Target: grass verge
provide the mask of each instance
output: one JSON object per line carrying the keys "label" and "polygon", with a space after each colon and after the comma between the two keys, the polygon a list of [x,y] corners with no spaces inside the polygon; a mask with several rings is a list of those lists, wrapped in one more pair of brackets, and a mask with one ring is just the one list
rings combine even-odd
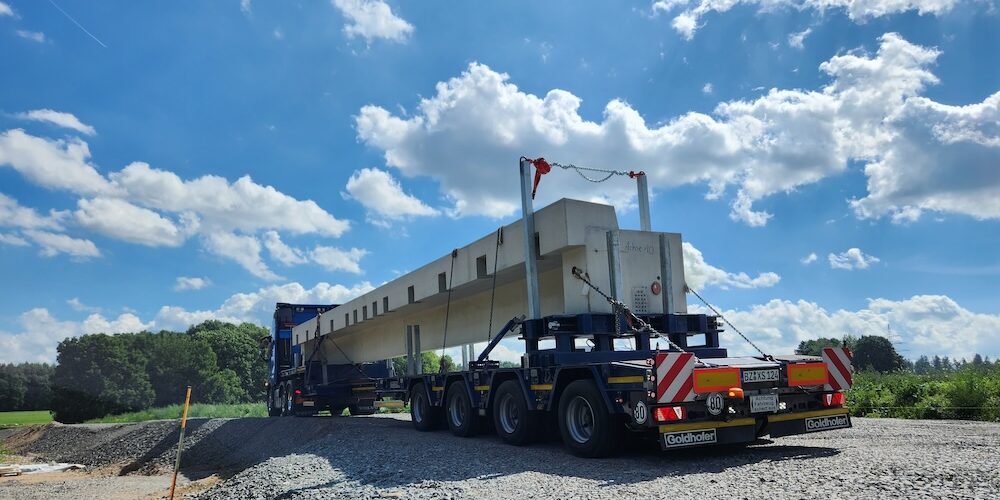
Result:
{"label": "grass verge", "polygon": [[[262,417],[267,416],[266,406],[262,403],[246,403],[244,404],[192,404],[189,409],[188,418],[196,418],[200,417],[215,418]],[[139,422],[152,420],[179,419],[183,410],[182,405],[171,405],[169,406],[116,415],[111,415],[87,421],[87,423],[120,423]]]}
{"label": "grass verge", "polygon": [[0,412],[0,428],[21,426],[25,425],[44,424],[52,421],[52,416],[50,412],[46,410],[38,411],[18,411]]}

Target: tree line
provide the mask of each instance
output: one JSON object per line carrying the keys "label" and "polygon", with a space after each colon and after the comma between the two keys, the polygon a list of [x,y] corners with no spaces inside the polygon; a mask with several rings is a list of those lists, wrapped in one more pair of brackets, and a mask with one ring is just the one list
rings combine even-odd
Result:
{"label": "tree line", "polygon": [[1000,421],[1000,361],[976,354],[970,359],[953,360],[946,356],[922,356],[912,362],[899,355],[889,339],[877,336],[863,336],[840,339],[824,338],[801,342],[796,352],[800,354],[819,355],[823,347],[835,347],[846,346],[852,350],[855,372],[853,385],[848,395],[848,406],[853,416],[935,419],[958,419]]}
{"label": "tree line", "polygon": [[211,320],[189,328],[186,332],[161,331],[119,334],[92,334],[63,340],[57,347],[57,363],[52,373],[51,404],[56,420],[67,423],[78,422],[111,414],[138,411],[182,402],[188,384],[193,387],[193,400],[202,403],[221,403],[258,402],[263,400],[267,363],[260,358],[259,339],[270,334],[267,329],[248,323],[237,325]]}
{"label": "tree line", "polygon": [[[162,331],[110,335],[96,334],[67,339],[59,343],[57,365],[41,363],[0,364],[0,411],[23,410],[54,410],[56,419],[66,423],[180,403],[187,385],[193,386],[195,402],[221,404],[263,401],[268,364],[260,358],[259,339],[269,335],[268,329],[248,323],[238,325],[210,320],[182,332]],[[947,418],[1000,420],[1000,362],[976,355],[970,360],[923,356],[912,362],[900,356],[890,340],[879,336],[844,337],[802,341],[795,353],[806,355],[819,355],[823,347],[850,347],[855,369],[854,386],[849,394],[848,404],[853,415],[911,418]],[[436,373],[443,362],[447,371],[457,369],[452,358],[429,351],[421,354],[423,373]],[[405,358],[392,359],[396,374],[405,373]]]}

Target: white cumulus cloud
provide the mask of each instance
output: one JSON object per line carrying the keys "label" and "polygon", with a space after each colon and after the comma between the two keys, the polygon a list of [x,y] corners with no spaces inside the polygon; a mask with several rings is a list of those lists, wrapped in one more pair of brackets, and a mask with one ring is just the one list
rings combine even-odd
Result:
{"label": "white cumulus cloud", "polygon": [[828,260],[831,268],[836,269],[850,270],[861,269],[867,269],[870,265],[881,261],[877,257],[866,254],[858,248],[854,247],[838,254],[828,253]]}
{"label": "white cumulus cloud", "polygon": [[346,184],[347,195],[362,204],[368,211],[370,221],[385,225],[389,222],[415,216],[431,216],[439,214],[439,211],[427,205],[419,199],[404,192],[399,182],[388,172],[374,168],[366,168],[354,172]]}
{"label": "white cumulus cloud", "polygon": [[[769,353],[791,354],[800,342],[823,337],[841,338],[847,335],[886,335],[891,326],[892,341],[905,350],[905,356],[914,359],[922,355],[946,355],[956,359],[964,358],[969,359],[976,353],[993,357],[1000,355],[1000,315],[977,313],[964,308],[949,297],[940,295],[917,295],[903,300],[869,299],[867,307],[857,310],[828,310],[816,303],[807,301],[774,300],[742,310],[723,311],[724,315],[744,333]],[[722,341],[735,354],[752,354],[753,349],[732,332],[724,332]]]}
{"label": "white cumulus cloud", "polygon": [[804,41],[807,36],[812,33],[812,28],[806,28],[805,30],[798,32],[793,33],[789,35],[788,40],[788,45],[793,48],[802,49],[804,48]]}
{"label": "white cumulus cloud", "polygon": [[357,274],[361,274],[360,260],[367,254],[366,250],[355,248],[347,250],[326,246],[316,246],[309,254],[310,259],[321,266],[330,271],[343,271]]}
{"label": "white cumulus cloud", "polygon": [[222,232],[213,232],[205,236],[205,248],[212,254],[234,261],[256,277],[271,281],[281,279],[278,275],[271,271],[261,257],[261,245],[258,239],[253,236]]}
{"label": "white cumulus cloud", "polygon": [[29,135],[21,129],[13,129],[0,133],[0,166],[10,166],[30,181],[45,188],[67,190],[83,194],[101,194],[113,191],[112,185],[89,163],[90,151],[87,143],[79,139],[63,140],[51,140]]}
{"label": "white cumulus cloud", "polygon": [[[85,135],[94,136],[97,130],[93,127],[84,123],[71,113],[57,111],[50,109],[39,109],[17,114],[16,116],[22,119],[49,123],[57,126],[74,130]],[[44,42],[44,35],[40,33],[36,33],[42,37],[35,41]]]}
{"label": "white cumulus cloud", "polygon": [[75,219],[80,226],[119,240],[150,246],[179,246],[184,242],[187,236],[186,232],[172,221],[151,210],[134,205],[121,199],[109,198],[96,198],[78,200],[79,209],[74,212]]}
{"label": "white cumulus cloud", "polygon": [[62,222],[66,214],[61,212],[53,211],[47,216],[42,215],[32,208],[21,206],[15,199],[0,192],[0,226],[27,228],[35,228],[57,230],[62,230],[63,226]]}
{"label": "white cumulus cloud", "polygon": [[[66,190],[82,197],[75,212],[51,212],[47,217],[17,204],[15,200],[0,193],[0,226],[51,230],[28,237],[35,241],[44,240],[43,254],[69,253],[78,257],[98,255],[97,249],[88,240],[77,240],[61,233],[68,218],[78,226],[118,240],[149,246],[179,246],[196,234],[210,253],[235,260],[256,276],[266,279],[277,279],[260,257],[258,233],[262,231],[339,237],[349,229],[350,223],[329,213],[312,200],[300,200],[244,176],[232,181],[211,174],[187,180],[169,171],[155,168],[143,162],[134,162],[120,170],[103,176],[91,162],[88,144],[81,139],[55,140],[30,135],[19,128],[0,133],[0,167],[10,166],[31,182],[45,188]],[[61,122],[65,126],[86,132],[85,126],[69,114],[40,110],[25,114],[26,118]],[[272,254],[285,259],[269,234]],[[75,128],[68,117],[72,117],[80,126]]]}
{"label": "white cumulus cloud", "polygon": [[91,241],[86,239],[74,238],[67,235],[38,230],[30,229],[23,232],[28,238],[41,247],[41,255],[47,257],[51,257],[61,254],[66,254],[72,257],[80,259],[86,259],[102,256],[96,245]]}
{"label": "white cumulus cloud", "polygon": [[284,243],[277,232],[273,231],[269,231],[264,234],[264,244],[271,256],[273,258],[286,265],[294,265],[303,264],[309,261],[301,250],[292,247]]}
{"label": "white cumulus cloud", "polygon": [[811,253],[801,259],[800,260],[800,261],[803,265],[807,265],[812,263],[818,260],[818,256],[815,252],[811,252]]}
{"label": "white cumulus cloud", "polygon": [[73,297],[65,302],[75,311],[82,312],[86,312],[99,313],[102,309],[98,307],[89,306],[85,304],[77,297]]}
{"label": "white cumulus cloud", "polygon": [[30,243],[23,238],[14,234],[4,233],[0,233],[0,244],[12,246],[30,246]]}
{"label": "white cumulus cloud", "polygon": [[332,0],[333,5],[339,10],[348,22],[344,28],[344,32],[349,38],[362,37],[368,42],[380,38],[396,42],[403,42],[411,35],[415,28],[408,22],[394,14],[390,6],[384,0]]}
{"label": "white cumulus cloud", "polygon": [[46,38],[45,34],[41,32],[37,32],[26,30],[16,30],[16,34],[20,37],[24,39],[32,41],[38,43],[46,43]]}
{"label": "white cumulus cloud", "polygon": [[[506,75],[474,62],[459,76],[437,84],[435,94],[420,101],[417,112],[399,115],[375,104],[362,107],[355,118],[359,139],[383,152],[386,164],[408,177],[425,176],[437,180],[444,195],[455,203],[448,213],[502,217],[518,211],[516,160],[522,155],[593,167],[624,169],[642,166],[655,190],[693,183],[707,184],[709,198],[722,198],[733,185],[731,218],[753,226],[765,225],[773,215],[753,207],[755,201],[845,172],[851,160],[869,163],[869,197],[858,201],[855,210],[861,216],[877,216],[896,207],[917,206],[986,218],[1000,218],[1000,180],[996,171],[998,134],[993,116],[998,97],[965,107],[943,106],[918,95],[938,79],[930,70],[940,51],[912,44],[891,32],[880,37],[876,54],[856,50],[836,55],[819,66],[831,82],[817,91],[774,89],[755,99],[721,102],[711,115],[691,112],[676,116],[657,126],[650,126],[638,111],[619,99],[606,104],[602,121],[586,121],[579,113],[580,99],[566,90],[552,89],[542,97],[523,92]],[[595,185],[559,168],[541,181],[539,206],[563,197],[610,200],[621,208],[633,204],[634,185],[611,181]],[[896,159],[907,146],[930,159],[913,163]],[[931,162],[916,179],[920,189],[906,191],[909,171]],[[907,131],[925,129],[933,134],[937,141],[921,142]],[[871,184],[884,178],[897,181],[884,186]],[[948,171],[960,172],[953,180],[941,177]],[[970,197],[959,203],[960,194]]]}
{"label": "white cumulus cloud", "polygon": [[307,288],[296,282],[280,285],[275,285],[264,287],[252,292],[234,294],[216,309],[190,310],[175,306],[162,306],[153,321],[157,329],[185,330],[192,325],[210,319],[237,322],[247,321],[269,326],[277,302],[320,304],[342,304],[375,288],[369,283],[362,282],[349,287],[343,285],[320,282],[311,288]]}
{"label": "white cumulus cloud", "polygon": [[0,16],[8,16],[13,17],[14,13],[10,6],[6,3],[4,2],[0,2]]}
{"label": "white cumulus cloud", "polygon": [[780,276],[773,272],[767,272],[759,273],[756,277],[752,277],[745,272],[733,273],[708,264],[700,251],[689,242],[683,242],[683,250],[686,284],[694,290],[699,291],[710,284],[723,289],[736,288],[765,288],[775,286],[780,280]]}
{"label": "white cumulus cloud", "polygon": [[211,281],[207,278],[199,277],[193,277],[181,276],[176,278],[175,284],[173,288],[176,291],[199,290],[211,285]]}
{"label": "white cumulus cloud", "polygon": [[961,0],[667,0],[653,2],[652,9],[654,15],[661,12],[668,13],[680,10],[672,20],[672,26],[684,39],[691,40],[696,32],[704,23],[700,21],[709,13],[724,13],[738,5],[751,5],[759,7],[760,12],[765,13],[783,9],[812,10],[821,13],[833,10],[843,10],[852,21],[861,24],[870,19],[907,12],[916,12],[922,15],[927,14],[940,15],[949,12],[959,4]]}

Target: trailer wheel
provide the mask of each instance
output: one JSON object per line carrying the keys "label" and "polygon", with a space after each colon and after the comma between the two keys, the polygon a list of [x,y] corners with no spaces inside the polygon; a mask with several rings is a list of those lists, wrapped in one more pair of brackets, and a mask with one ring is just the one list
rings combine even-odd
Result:
{"label": "trailer wheel", "polygon": [[518,446],[526,445],[532,442],[542,423],[537,414],[529,409],[527,403],[518,383],[512,379],[500,384],[493,401],[493,416],[494,424],[497,434],[506,443]]}
{"label": "trailer wheel", "polygon": [[434,430],[439,427],[441,419],[441,408],[432,406],[427,396],[426,390],[423,383],[418,383],[413,386],[410,395],[410,407],[411,419],[416,430],[424,432]]}
{"label": "trailer wheel", "polygon": [[614,454],[620,447],[622,440],[621,432],[623,427],[615,416],[606,410],[601,393],[592,380],[577,380],[568,385],[560,398],[558,414],[560,433],[565,446],[575,455],[583,457],[599,457]]}
{"label": "trailer wheel", "polygon": [[475,408],[473,407],[467,391],[467,386],[465,382],[460,381],[451,384],[447,393],[446,404],[446,411],[445,415],[448,426],[453,434],[460,437],[470,437],[475,435],[478,431],[478,416]]}

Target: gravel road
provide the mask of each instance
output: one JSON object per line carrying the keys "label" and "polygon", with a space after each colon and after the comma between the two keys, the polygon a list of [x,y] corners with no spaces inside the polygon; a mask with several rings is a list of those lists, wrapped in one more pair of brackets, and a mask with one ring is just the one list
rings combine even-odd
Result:
{"label": "gravel road", "polygon": [[[771,498],[833,497],[838,498],[996,498],[1000,489],[1000,424],[950,421],[919,421],[855,419],[855,428],[779,439],[743,449],[694,450],[665,453],[650,445],[635,444],[619,457],[606,459],[580,459],[566,453],[556,441],[519,448],[507,446],[491,434],[463,440],[445,432],[415,433],[405,414],[369,417],[292,419],[220,419],[197,422],[185,451],[184,479],[204,483],[198,498],[464,498],[503,499],[521,497],[564,498],[678,497]],[[17,452],[45,458],[84,462],[105,471],[117,465],[130,480],[137,476],[162,474],[170,464],[171,443],[176,443],[175,423],[153,423],[109,426],[57,426],[1,433],[0,438]],[[0,479],[0,497],[41,498],[41,491]],[[283,443],[272,436],[291,435]]]}

